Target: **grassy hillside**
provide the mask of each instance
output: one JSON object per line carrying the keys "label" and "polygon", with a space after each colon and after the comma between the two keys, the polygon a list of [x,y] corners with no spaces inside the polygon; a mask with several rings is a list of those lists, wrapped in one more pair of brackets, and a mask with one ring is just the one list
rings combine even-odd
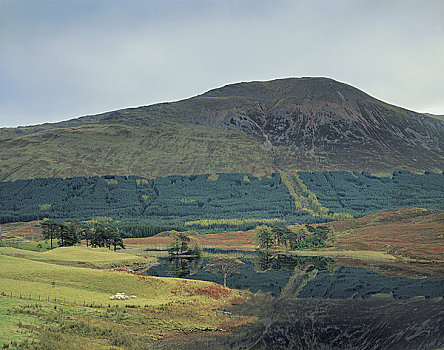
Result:
{"label": "grassy hillside", "polygon": [[43,252],[39,252],[8,247],[0,247],[0,255],[14,256],[26,259],[50,263],[73,266],[97,268],[106,268],[118,266],[137,264],[145,264],[151,262],[150,260],[129,254],[111,251],[105,248],[70,247],[61,247]]}
{"label": "grassy hillside", "polygon": [[[99,305],[105,306],[109,305],[113,306],[122,304],[120,300],[109,300],[110,296],[122,291],[128,295],[136,295],[137,299],[125,300],[124,304],[141,306],[148,305],[155,306],[178,300],[171,291],[176,288],[179,281],[139,276],[124,272],[83,268],[59,265],[48,262],[42,262],[0,254],[0,283],[2,292],[25,296],[33,295],[44,300],[48,298],[53,299],[64,300],[69,303],[83,304],[84,301],[89,304],[93,303]],[[200,297],[196,296],[186,300],[197,301]],[[190,288],[201,286],[191,284]]]}
{"label": "grassy hillside", "polygon": [[16,128],[0,129],[0,181],[44,177],[64,177],[115,174],[148,177],[165,176],[173,174],[194,174],[239,172],[263,176],[279,169],[290,171],[353,170],[376,172],[391,172],[397,169],[440,171],[444,168],[444,123],[434,118],[384,103],[351,86],[324,78],[300,78],[235,84],[212,90],[202,95],[176,102],[120,110],[58,123]]}
{"label": "grassy hillside", "polygon": [[0,181],[43,177],[62,177],[85,176],[114,174],[119,175],[137,175],[147,177],[165,176],[173,174],[201,174],[217,172],[230,172],[249,173],[260,175],[270,174],[273,170],[271,159],[260,138],[253,135],[246,135],[239,131],[201,125],[197,126],[181,123],[166,123],[158,121],[152,126],[110,125],[97,123],[70,128],[44,130],[32,134],[11,137],[0,133]]}
{"label": "grassy hillside", "polygon": [[362,218],[328,223],[326,225],[333,227],[338,234],[337,240],[339,248],[350,250],[363,250],[385,252],[401,258],[416,260],[427,260],[444,261],[444,242],[443,238],[444,216],[444,210],[431,210],[416,208],[408,208],[406,209],[393,209],[380,211]]}
{"label": "grassy hillside", "polygon": [[[141,348],[166,336],[217,329],[220,323],[227,320],[216,316],[213,310],[220,308],[234,300],[243,300],[239,293],[208,282],[179,280],[170,278],[158,278],[121,272],[61,265],[78,259],[85,265],[107,262],[119,263],[127,261],[119,256],[123,254],[111,252],[96,252],[92,255],[89,249],[76,247],[63,249],[59,248],[47,253],[25,251],[21,254],[14,249],[15,256],[5,255],[6,249],[0,249],[0,343],[23,342],[23,347],[30,349],[118,349]],[[110,300],[109,296],[121,291],[129,295],[137,295],[136,299],[120,300]]]}
{"label": "grassy hillside", "polygon": [[[39,239],[31,240],[31,237],[27,238],[18,237],[14,236],[10,236],[5,234],[1,237],[0,242],[0,250],[2,247],[6,247],[18,249],[21,251],[23,250],[39,252],[44,251],[51,249],[51,244],[49,240],[45,241],[44,242],[42,234]],[[58,246],[58,239],[53,240],[53,246],[56,247]],[[24,227],[28,223],[19,223]],[[32,226],[32,223],[28,224]],[[15,222],[11,224],[16,224]]]}

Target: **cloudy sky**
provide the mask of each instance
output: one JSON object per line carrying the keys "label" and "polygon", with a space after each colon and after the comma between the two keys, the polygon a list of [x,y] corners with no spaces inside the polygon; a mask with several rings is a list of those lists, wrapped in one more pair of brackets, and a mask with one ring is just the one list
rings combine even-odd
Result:
{"label": "cloudy sky", "polygon": [[58,121],[121,108],[176,100],[202,93],[212,88],[239,81],[266,80],[285,77],[326,76],[353,85],[382,100],[416,111],[444,114],[444,0],[383,0],[308,0],[304,1],[268,0],[165,0],[139,1],[0,0],[0,126],[16,126]]}

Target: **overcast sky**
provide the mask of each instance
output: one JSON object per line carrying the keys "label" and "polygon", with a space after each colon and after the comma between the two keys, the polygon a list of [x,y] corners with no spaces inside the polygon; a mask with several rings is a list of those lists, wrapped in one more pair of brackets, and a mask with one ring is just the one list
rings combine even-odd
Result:
{"label": "overcast sky", "polygon": [[305,76],[326,76],[352,85],[384,101],[417,111],[444,114],[444,0],[356,1],[313,0],[299,1],[224,0],[92,1],[0,0],[0,126],[16,126],[58,121],[128,107],[182,99],[233,82]]}

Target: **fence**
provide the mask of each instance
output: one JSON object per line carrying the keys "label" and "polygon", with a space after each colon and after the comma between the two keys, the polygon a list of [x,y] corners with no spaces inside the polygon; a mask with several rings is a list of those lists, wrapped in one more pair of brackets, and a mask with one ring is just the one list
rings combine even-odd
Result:
{"label": "fence", "polygon": [[[70,300],[65,298],[61,298],[46,296],[27,294],[8,292],[3,291],[0,293],[0,297],[5,297],[17,299],[51,303],[65,305],[80,306],[94,308],[107,308],[114,307],[137,308],[142,306],[137,305],[127,304],[113,304],[115,305],[107,304],[97,304],[93,302],[89,302],[78,300]],[[144,306],[147,307],[147,305]]]}

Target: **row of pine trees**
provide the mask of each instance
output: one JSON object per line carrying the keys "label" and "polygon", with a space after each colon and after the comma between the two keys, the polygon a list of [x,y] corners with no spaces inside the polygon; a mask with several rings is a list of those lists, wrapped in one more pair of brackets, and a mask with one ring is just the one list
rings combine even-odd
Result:
{"label": "row of pine trees", "polygon": [[115,226],[105,225],[99,222],[96,222],[92,224],[76,221],[65,223],[52,220],[46,220],[41,223],[43,236],[46,240],[50,240],[50,247],[53,248],[53,241],[58,239],[58,246],[72,246],[81,242],[81,240],[85,240],[87,246],[96,247],[106,247],[110,249],[112,245],[115,251],[118,247],[125,248],[123,241],[120,235],[119,229]]}

